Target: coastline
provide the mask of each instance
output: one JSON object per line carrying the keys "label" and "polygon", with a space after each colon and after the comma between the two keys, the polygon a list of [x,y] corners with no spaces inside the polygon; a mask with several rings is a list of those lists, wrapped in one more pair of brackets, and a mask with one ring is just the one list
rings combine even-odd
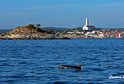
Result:
{"label": "coastline", "polygon": [[28,25],[24,26],[19,26],[14,29],[11,30],[6,32],[0,33],[0,40],[52,40],[56,39],[54,40],[58,39],[57,40],[61,39],[59,40],[64,39],[74,39],[89,38],[95,38],[99,39],[106,38],[124,38],[124,30],[104,30],[100,29],[96,30],[89,30],[85,31],[81,29],[83,28],[71,29],[63,31],[59,32],[61,31],[55,32],[55,30],[54,29],[48,30],[50,29],[46,29],[46,30],[39,27],[35,25],[31,24]]}
{"label": "coastline", "polygon": [[0,38],[0,40],[59,40],[72,39],[70,38],[30,38],[32,39],[26,38]]}

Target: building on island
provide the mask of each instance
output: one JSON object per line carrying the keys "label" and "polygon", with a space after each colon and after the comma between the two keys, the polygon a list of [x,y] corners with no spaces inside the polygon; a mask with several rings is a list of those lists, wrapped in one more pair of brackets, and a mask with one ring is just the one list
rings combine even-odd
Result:
{"label": "building on island", "polygon": [[83,30],[95,30],[97,28],[95,26],[91,25],[89,25],[89,21],[87,17],[86,16],[85,26],[84,24]]}

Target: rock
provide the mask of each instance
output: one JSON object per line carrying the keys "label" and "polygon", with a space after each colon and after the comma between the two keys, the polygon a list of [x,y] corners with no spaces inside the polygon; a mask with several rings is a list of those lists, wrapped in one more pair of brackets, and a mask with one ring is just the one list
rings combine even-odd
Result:
{"label": "rock", "polygon": [[58,35],[55,34],[55,33],[48,31],[43,30],[31,24],[26,26],[17,27],[9,32],[5,33],[6,34],[1,34],[0,37],[0,39],[64,39],[65,37]]}

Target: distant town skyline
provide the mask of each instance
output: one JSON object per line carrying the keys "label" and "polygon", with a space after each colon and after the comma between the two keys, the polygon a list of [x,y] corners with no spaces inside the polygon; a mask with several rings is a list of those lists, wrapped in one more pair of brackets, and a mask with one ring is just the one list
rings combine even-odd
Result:
{"label": "distant town skyline", "polygon": [[124,0],[0,0],[0,29],[7,29],[16,28],[14,27],[30,24],[41,24],[41,26],[46,27],[66,27],[70,28],[77,27],[83,27],[85,23],[85,18],[88,17],[91,23],[89,24],[93,25],[92,24],[96,26],[96,27],[100,27],[107,28],[107,27],[112,28],[124,28],[124,13]]}

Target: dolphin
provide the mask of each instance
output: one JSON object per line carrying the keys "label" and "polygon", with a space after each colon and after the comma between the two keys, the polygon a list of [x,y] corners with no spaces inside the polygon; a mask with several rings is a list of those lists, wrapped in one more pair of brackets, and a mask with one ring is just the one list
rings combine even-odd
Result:
{"label": "dolphin", "polygon": [[81,66],[83,65],[60,65],[60,68],[64,69],[68,68],[72,68],[76,69],[81,70]]}

